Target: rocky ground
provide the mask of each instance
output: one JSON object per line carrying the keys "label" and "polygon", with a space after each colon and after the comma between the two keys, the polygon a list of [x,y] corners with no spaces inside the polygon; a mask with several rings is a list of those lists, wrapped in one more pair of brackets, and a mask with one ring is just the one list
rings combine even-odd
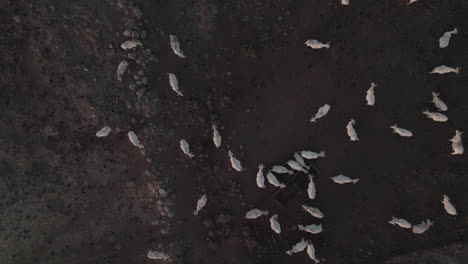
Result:
{"label": "rocky ground", "polygon": [[[170,255],[169,263],[310,263],[305,253],[289,257],[284,252],[302,236],[312,240],[322,263],[466,263],[468,256],[466,245],[468,222],[468,157],[451,155],[450,142],[455,130],[468,131],[466,56],[468,22],[464,17],[468,9],[466,1],[421,0],[409,6],[405,1],[351,0],[351,6],[341,6],[338,1],[246,0],[234,1],[196,0],[151,1],[1,0],[0,5],[0,176],[0,262],[10,264],[48,263],[160,263],[145,257],[149,249],[158,250]],[[296,150],[326,150],[327,157],[316,162],[317,199],[311,203],[302,189],[283,207],[274,200],[276,189],[259,190],[254,183],[258,164],[275,165],[288,160]],[[449,123],[434,123],[420,113],[430,107],[431,91],[438,91],[449,106]],[[278,214],[283,230],[280,236],[271,232],[267,219],[246,222],[242,217],[253,206]],[[436,223],[427,233],[416,235],[387,223],[393,215],[417,223],[428,218]],[[440,64],[460,66],[460,75],[433,76],[427,73]],[[323,221],[313,220],[299,209],[302,202],[321,208],[325,215]],[[317,51],[307,49],[303,44],[309,37],[332,42],[332,49]],[[440,49],[436,39],[455,26],[460,30],[447,49]],[[297,230],[297,223],[307,224],[323,222],[324,232],[311,236]],[[342,186],[332,183],[328,178],[341,173],[360,179],[359,184]],[[446,215],[440,202],[443,194],[449,194],[459,212],[457,217]],[[333,106],[331,112],[316,124],[309,123],[311,115],[325,102]],[[414,138],[405,139],[392,134],[389,126],[396,123],[415,132]],[[360,142],[350,142],[344,127],[351,117],[355,119]],[[178,58],[169,47],[169,34],[177,35],[186,58]],[[364,97],[371,81],[377,83],[375,107],[366,106]],[[177,96],[168,85],[167,72],[176,73],[184,97]],[[241,172],[231,170],[227,150],[233,151],[247,169]],[[224,144],[218,150],[211,142],[211,124],[218,125]],[[209,201],[198,217],[193,215],[197,199],[206,192]],[[191,160],[179,150],[180,138],[187,140],[195,157]],[[124,51],[119,45],[127,40],[140,40],[143,47]],[[140,149],[132,145],[126,136],[130,130],[137,134],[144,147]],[[107,137],[97,138],[94,133],[107,124],[114,130]],[[120,81],[115,71],[123,59],[129,64]]]}

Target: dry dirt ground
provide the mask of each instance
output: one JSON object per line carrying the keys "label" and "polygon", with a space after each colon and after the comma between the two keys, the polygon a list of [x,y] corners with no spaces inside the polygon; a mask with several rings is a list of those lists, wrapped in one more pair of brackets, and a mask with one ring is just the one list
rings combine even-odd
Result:
{"label": "dry dirt ground", "polygon": [[[283,253],[302,237],[313,240],[319,259],[324,263],[468,263],[468,155],[452,156],[449,140],[456,130],[468,131],[468,50],[468,1],[421,0],[411,5],[402,0],[351,0],[351,6],[340,6],[339,1],[291,0],[176,0],[170,1],[0,0],[0,262],[8,264],[181,263],[311,263],[305,253],[290,257]],[[316,176],[317,198],[311,203],[302,189],[283,208],[274,199],[276,188],[260,190],[255,186],[255,174],[260,163],[270,166],[285,162],[298,150],[325,150],[327,157],[314,163],[319,171]],[[438,91],[449,107],[447,123],[435,123],[421,114],[422,110],[434,108],[430,103],[432,91]],[[270,230],[267,218],[246,222],[241,216],[253,206],[278,214],[283,230],[280,236]],[[436,223],[427,233],[416,235],[387,223],[392,216],[402,217],[414,224],[428,218]],[[461,74],[429,75],[431,68],[442,64],[461,67]],[[303,202],[321,208],[325,215],[323,220],[312,219],[299,208]],[[332,49],[315,51],[306,48],[303,43],[311,38],[332,42]],[[324,232],[310,236],[297,230],[296,225],[322,222]],[[449,195],[460,213],[455,217],[446,215],[440,202],[443,194]],[[335,185],[328,178],[342,173],[361,180],[356,185]],[[314,125],[309,122],[311,115],[325,102],[332,106],[330,113]],[[169,34],[176,34],[187,59],[175,57],[169,46]],[[166,72],[176,73],[184,96],[178,98],[168,85]],[[445,31],[459,28],[448,48],[440,50],[437,40]],[[139,37],[144,47],[128,53],[120,49],[120,42]],[[353,117],[361,141],[352,143],[346,135],[345,125]],[[392,133],[389,126],[395,123],[414,131],[414,138],[401,138]],[[227,154],[231,149],[247,169],[239,173],[231,169]],[[371,82],[376,82],[376,106],[365,106],[365,93]],[[223,146],[217,150],[211,142],[211,126],[217,124],[223,137]],[[167,262],[146,259],[148,249],[157,249],[171,256]],[[208,204],[198,217],[192,215],[197,199],[204,193],[208,193]],[[116,67],[124,58],[131,64],[122,81],[116,79]],[[196,158],[188,159],[179,149],[180,138],[187,139]],[[126,135],[129,130],[135,131],[145,148],[141,150],[130,144]],[[108,137],[96,138],[94,133],[106,124],[114,129]]]}

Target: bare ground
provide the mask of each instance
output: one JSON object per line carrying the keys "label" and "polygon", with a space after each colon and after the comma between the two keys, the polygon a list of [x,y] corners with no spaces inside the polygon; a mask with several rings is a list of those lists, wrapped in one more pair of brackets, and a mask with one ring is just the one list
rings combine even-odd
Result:
{"label": "bare ground", "polygon": [[[465,49],[468,44],[465,1],[420,1],[408,7],[403,1],[353,1],[348,8],[329,1],[179,1],[142,1],[138,3],[144,14],[135,26],[133,9],[127,5],[120,7],[113,1],[3,1],[0,5],[0,72],[1,99],[0,138],[0,240],[0,259],[3,263],[156,263],[145,258],[147,250],[157,248],[170,254],[174,263],[304,263],[309,261],[305,254],[289,257],[283,252],[303,236],[313,240],[319,258],[325,263],[441,263],[466,263],[468,166],[466,155],[452,157],[449,140],[456,129],[467,131],[468,110],[465,103],[468,98]],[[273,200],[275,189],[257,190],[255,176],[259,162],[268,166],[287,161],[296,150],[325,150],[328,156],[314,164],[319,170],[316,180],[318,195],[312,204],[302,191],[283,208]],[[132,26],[150,32],[142,43],[159,59],[145,66],[132,61],[122,83],[116,80],[115,70],[119,62],[129,56],[118,47],[126,38],[122,32]],[[326,215],[322,222],[325,232],[310,237],[295,230],[298,223],[320,223],[301,212],[300,205],[305,202],[320,208]],[[424,117],[421,112],[428,108],[432,91],[438,91],[449,106],[449,122],[437,124]],[[246,223],[241,216],[253,206],[278,214],[284,231],[279,235],[272,233],[266,219]],[[402,217],[415,224],[429,217],[435,224],[426,234],[416,235],[387,224],[391,216]],[[139,99],[128,86],[141,66],[149,80],[147,92]],[[440,64],[461,66],[461,75],[432,76],[427,73]],[[330,50],[313,51],[304,47],[303,42],[310,37],[333,42]],[[187,58],[183,61],[173,54],[168,44],[168,34],[177,34]],[[339,187],[327,178],[341,173],[361,179],[357,185]],[[455,26],[460,30],[446,50],[437,47],[437,38]],[[459,216],[452,217],[444,213],[440,201],[444,193],[449,195],[459,210]],[[185,97],[176,97],[167,84],[166,72],[176,73]],[[310,117],[324,102],[332,105],[331,113],[316,124],[309,123]],[[360,142],[349,142],[344,127],[351,117],[356,119]],[[364,95],[371,81],[377,82],[376,107],[365,106]],[[226,150],[232,150],[247,169],[239,173],[230,169]],[[413,131],[416,135],[408,140],[392,134],[389,126],[395,123]],[[211,141],[211,123],[219,124],[224,146],[216,150]],[[210,200],[199,218],[192,215],[196,201],[205,191]],[[190,161],[178,148],[180,138],[187,138],[196,157]],[[125,133],[134,130],[146,146],[142,152],[129,143]],[[104,125],[110,125],[115,131],[105,138],[97,139],[93,134]]]}

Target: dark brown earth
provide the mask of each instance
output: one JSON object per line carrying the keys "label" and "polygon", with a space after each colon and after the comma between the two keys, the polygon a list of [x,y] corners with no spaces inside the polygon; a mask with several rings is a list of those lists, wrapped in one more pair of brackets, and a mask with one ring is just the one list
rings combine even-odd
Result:
{"label": "dark brown earth", "polygon": [[[423,0],[408,6],[404,0],[352,0],[349,7],[340,6],[339,1],[273,0],[197,0],[151,1],[1,0],[0,9],[0,263],[17,264],[166,263],[147,259],[146,254],[151,248],[171,255],[170,263],[311,263],[306,254],[287,256],[284,252],[302,237],[313,240],[319,259],[324,263],[465,263],[468,258],[468,159],[466,155],[452,156],[449,140],[456,129],[468,132],[468,77],[468,52],[468,2],[461,0],[446,1]],[[298,150],[326,151],[327,157],[314,163],[319,172],[316,177],[317,199],[311,202],[301,190],[284,208],[274,201],[275,188],[260,190],[254,185],[257,166],[263,162],[267,167],[285,162]],[[126,28],[148,33],[138,54],[147,56],[137,64],[118,46],[128,38],[123,33]],[[430,103],[432,91],[438,91],[449,107],[447,123],[435,123],[420,113],[426,109],[434,110]],[[277,213],[283,230],[280,236],[270,230],[267,218],[246,222],[242,218],[246,211],[255,207]],[[392,216],[404,218],[414,224],[429,218],[436,223],[427,233],[416,235],[387,223]],[[141,67],[149,79],[146,92],[140,97],[128,87]],[[324,230],[320,235],[308,235],[297,230],[296,225],[322,222]],[[436,76],[427,73],[440,64],[462,67],[461,73]],[[320,208],[325,214],[323,221],[312,219],[299,208],[303,202]],[[176,57],[169,48],[168,34],[176,34],[187,59]],[[306,39],[331,41],[332,49],[314,51],[303,46]],[[446,49],[440,49],[436,39],[455,26],[459,31]],[[455,217],[446,214],[440,202],[443,194],[448,194],[460,213]],[[341,173],[361,180],[355,185],[335,185],[328,178]],[[355,119],[360,142],[350,142],[344,127],[351,117]],[[168,84],[166,72],[177,74],[184,97],[177,97]],[[330,113],[315,124],[309,122],[311,115],[326,102],[332,106]],[[223,137],[223,146],[216,150],[211,141],[211,123],[217,124]],[[391,132],[390,126],[396,123],[415,132],[413,138],[401,138]],[[227,150],[232,150],[246,168],[242,173],[231,170]],[[376,82],[376,106],[365,106],[365,93],[371,82]],[[131,63],[122,83],[116,80],[115,70],[123,58]],[[196,157],[190,161],[179,149],[180,138],[187,139]],[[208,194],[208,204],[198,217],[192,215],[197,200],[204,193]],[[133,130],[146,147],[141,151],[129,142],[126,133]],[[96,138],[94,134],[105,125],[114,130],[107,138]]]}

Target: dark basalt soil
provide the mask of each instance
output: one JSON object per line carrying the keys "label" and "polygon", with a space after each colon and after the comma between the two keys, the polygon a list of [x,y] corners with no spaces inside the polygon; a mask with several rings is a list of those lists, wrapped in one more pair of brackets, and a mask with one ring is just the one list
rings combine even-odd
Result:
{"label": "dark basalt soil", "polygon": [[[456,130],[468,131],[468,36],[468,1],[421,0],[411,5],[402,0],[351,0],[350,6],[341,6],[338,1],[298,0],[174,0],[170,1],[74,0],[0,0],[0,236],[0,263],[4,264],[203,263],[312,263],[305,253],[289,256],[283,253],[302,237],[312,240],[321,263],[455,263],[467,263],[468,205],[468,155],[452,156],[450,140]],[[276,188],[258,189],[254,180],[260,162],[267,167],[284,163],[298,150],[326,151],[326,158],[315,161],[317,199],[308,201],[306,191],[300,188],[284,207],[275,202]],[[448,106],[448,122],[436,123],[421,114],[425,109],[435,110],[430,101],[432,91],[437,91]],[[279,235],[271,232],[267,217],[245,222],[242,215],[253,207],[278,213],[283,232]],[[392,216],[403,218],[415,224],[429,218],[435,223],[427,233],[417,235],[387,223]],[[428,71],[442,64],[461,67],[461,74],[431,75]],[[297,224],[322,223],[324,231],[316,236],[297,231]],[[177,36],[187,59],[179,59],[169,48],[169,33]],[[336,185],[328,178],[340,174],[361,179],[356,185]],[[449,196],[459,212],[456,217],[446,214],[440,201],[444,193]],[[438,47],[438,37],[455,27],[459,30],[445,50]],[[169,88],[167,72],[176,73],[184,97],[179,97]],[[332,43],[331,49],[311,50],[303,45],[308,38]],[[314,219],[300,209],[303,203],[319,208],[326,215],[322,220]],[[371,82],[377,83],[375,107],[365,106],[365,94]],[[346,134],[345,124],[353,117],[360,140],[352,143]],[[325,103],[332,105],[329,114],[314,124],[308,120]],[[415,137],[403,139],[390,131],[393,123],[413,131]],[[130,51],[121,50],[120,43],[133,38],[142,40],[143,47]],[[218,126],[224,141],[219,149],[212,144],[211,126],[214,122]],[[151,249],[164,252],[172,258],[166,262],[147,259],[146,253]],[[240,173],[231,169],[227,153],[232,151],[246,169]],[[191,160],[179,150],[179,141],[182,137],[188,141],[195,158]],[[197,200],[205,192],[209,203],[196,218],[193,214]],[[121,82],[116,79],[117,64],[126,59],[130,65]],[[128,141],[127,131],[135,131],[145,148],[140,150]],[[97,139],[94,133],[106,125],[114,129],[109,136]]]}

